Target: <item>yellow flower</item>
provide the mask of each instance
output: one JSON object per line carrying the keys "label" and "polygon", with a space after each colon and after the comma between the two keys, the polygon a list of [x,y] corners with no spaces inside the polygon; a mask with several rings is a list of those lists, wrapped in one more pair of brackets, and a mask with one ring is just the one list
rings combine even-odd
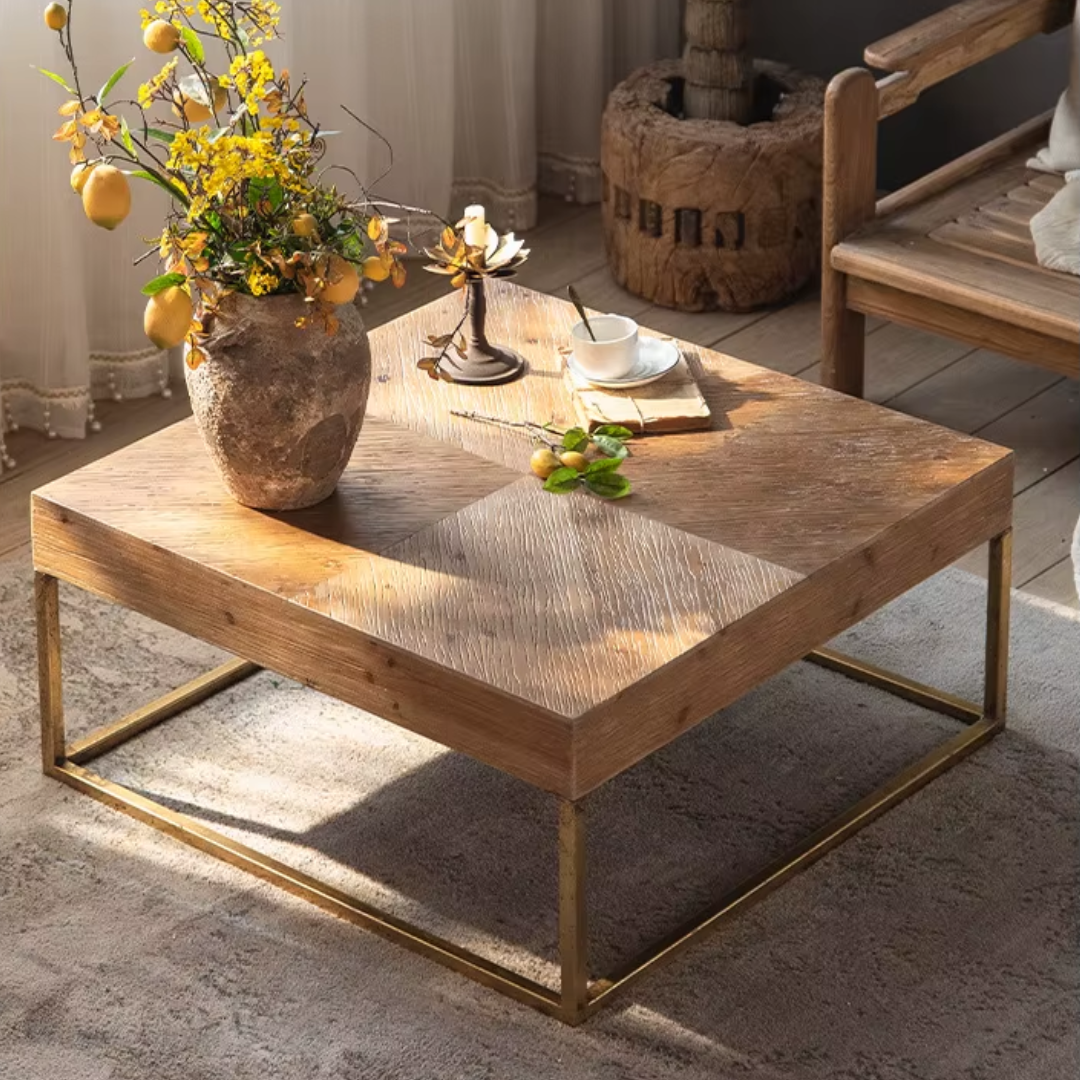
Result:
{"label": "yellow flower", "polygon": [[261,267],[252,267],[249,272],[246,281],[252,296],[258,296],[273,292],[281,284],[278,276],[272,272]]}
{"label": "yellow flower", "polygon": [[145,109],[150,105],[154,97],[175,73],[178,63],[178,58],[174,57],[163,66],[161,70],[146,83],[141,85],[138,90],[137,98],[139,105]]}

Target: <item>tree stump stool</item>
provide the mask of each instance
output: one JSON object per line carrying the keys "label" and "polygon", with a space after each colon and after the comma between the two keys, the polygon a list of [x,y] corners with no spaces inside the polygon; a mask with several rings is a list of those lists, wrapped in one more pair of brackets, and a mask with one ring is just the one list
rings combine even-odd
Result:
{"label": "tree stump stool", "polygon": [[603,117],[601,148],[603,224],[609,265],[620,286],[659,305],[692,311],[716,309],[743,311],[782,301],[802,287],[816,271],[820,259],[823,81],[769,61],[755,61],[754,96],[756,121],[745,126],[728,122],[682,119],[683,60],[666,60],[639,70],[612,91]]}

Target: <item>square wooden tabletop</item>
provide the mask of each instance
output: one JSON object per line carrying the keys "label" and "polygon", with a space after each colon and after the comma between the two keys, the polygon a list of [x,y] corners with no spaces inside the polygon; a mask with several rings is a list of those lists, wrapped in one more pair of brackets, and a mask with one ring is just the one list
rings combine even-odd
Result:
{"label": "square wooden tabletop", "polygon": [[503,387],[464,387],[431,380],[415,367],[426,334],[450,331],[461,313],[457,293],[371,332],[374,376],[369,412],[354,457],[334,497],[309,510],[280,514],[252,511],[233,502],[219,482],[192,420],[184,421],[40,489],[32,497],[35,567],[371,711],[567,798],[579,797],[1010,525],[1012,454],[1001,448],[696,346],[682,345],[714,415],[711,431],[637,439],[623,471],[634,484],[631,497],[612,503],[584,494],[551,496],[528,471],[531,441],[517,431],[453,416],[451,410],[472,410],[503,419],[575,423],[558,352],[576,318],[569,303],[498,281],[489,287],[488,336],[527,357],[527,376]]}

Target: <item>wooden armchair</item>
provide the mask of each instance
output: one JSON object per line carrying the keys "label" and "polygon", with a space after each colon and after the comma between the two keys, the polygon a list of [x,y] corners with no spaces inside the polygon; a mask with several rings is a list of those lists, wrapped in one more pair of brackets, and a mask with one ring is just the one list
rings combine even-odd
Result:
{"label": "wooden armchair", "polygon": [[1037,33],[1055,31],[1071,20],[1075,0],[964,0],[867,48],[865,63],[890,74],[878,79],[862,67],[841,72],[828,86],[825,111],[822,314],[823,353],[822,382],[857,397],[863,394],[865,314],[903,323],[1005,353],[1067,375],[1080,375],[1080,278],[1037,265],[1028,222],[1064,183],[1060,177],[1027,169],[1025,163],[1047,139],[1051,114],[1042,115],[884,198],[876,201],[877,122],[915,102],[922,90]]}

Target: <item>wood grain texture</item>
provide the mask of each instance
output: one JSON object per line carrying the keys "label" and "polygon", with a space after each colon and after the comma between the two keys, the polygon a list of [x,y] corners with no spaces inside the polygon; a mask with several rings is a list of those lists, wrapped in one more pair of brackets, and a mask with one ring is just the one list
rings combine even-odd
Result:
{"label": "wood grain texture", "polygon": [[1071,558],[1064,558],[1026,584],[1025,592],[1054,602],[1080,611],[1080,597],[1077,592],[1074,568]]}
{"label": "wood grain texture", "polygon": [[507,419],[572,419],[573,405],[560,373],[558,351],[575,317],[569,304],[502,282],[489,295],[489,333],[527,356],[528,375],[499,389],[462,387],[431,380],[414,368],[423,335],[452,326],[461,298],[450,296],[372,332],[375,377],[369,415],[339,495],[302,513],[273,515],[243,509],[225,496],[189,422],[177,425],[34,493],[35,567],[348,701],[556,793],[575,799],[797,657],[1007,525],[1012,481],[1008,451],[741,361],[688,346],[715,421],[710,431],[636,440],[625,470],[635,483],[632,497],[611,505],[580,494],[548,496],[526,472],[532,442],[512,431],[450,415],[451,407],[490,412]]}
{"label": "wood grain texture", "polygon": [[1080,279],[1068,275],[1031,270],[923,238],[903,229],[885,227],[845,241],[832,250],[832,266],[851,276],[877,282],[920,297],[1004,322],[1075,345],[1080,345]]}
{"label": "wood grain texture", "polygon": [[1062,0],[963,0],[867,47],[864,56],[866,63],[879,69],[891,72],[913,70],[947,55],[955,57],[969,49],[980,34],[997,33],[1002,48],[1038,33],[1051,32],[1066,24],[1071,6]]}
{"label": "wood grain texture", "polygon": [[711,426],[711,413],[685,357],[680,356],[677,366],[661,380],[633,390],[610,390],[595,386],[566,366],[564,370],[564,378],[573,400],[576,415],[582,427],[591,431],[604,424],[619,424],[634,432],[644,434],[658,434],[707,429]]}
{"label": "wood grain texture", "polygon": [[[879,221],[925,233],[965,212],[993,201],[1000,196],[1027,184],[1036,175],[1025,163],[1047,140],[1052,113],[1045,114],[960,157],[895,193],[878,201],[876,217]],[[1028,194],[1044,205],[1046,200],[1032,190]]]}
{"label": "wood grain texture", "polygon": [[1015,463],[1015,494],[1038,483],[1080,455],[1080,384],[1075,380],[1065,379],[980,430],[979,437],[1014,449]]}
{"label": "wood grain texture", "polygon": [[1072,343],[984,315],[965,310],[921,296],[914,296],[901,290],[856,278],[849,278],[847,291],[848,303],[861,312],[907,326],[955,339],[973,346],[1003,352],[1017,359],[1029,361],[1061,375],[1076,375],[1077,349]]}
{"label": "wood grain texture", "polygon": [[863,396],[865,320],[862,314],[852,309],[846,301],[846,277],[829,257],[837,245],[874,217],[875,209],[878,101],[874,78],[864,69],[851,69],[836,76],[829,84],[825,104],[825,136],[823,193],[821,334],[822,340],[822,383],[842,392],[858,396]]}
{"label": "wood grain texture", "polygon": [[661,61],[635,71],[612,91],[604,111],[601,134],[602,211],[608,262],[619,285],[657,305],[688,311],[745,311],[788,298],[811,278],[819,260],[822,82],[769,61],[756,61],[755,75],[783,92],[769,123],[685,123],[674,99],[676,85],[689,92],[693,81],[685,61]]}
{"label": "wood grain texture", "polygon": [[384,558],[362,561],[295,599],[337,621],[571,719],[626,688],[751,613],[802,578],[799,574],[640,516],[629,516],[618,506],[587,497],[552,497],[531,478],[524,478],[386,550]]}
{"label": "wood grain texture", "polygon": [[913,103],[925,89],[1012,46],[1037,34],[1052,32],[1067,24],[1071,14],[1071,3],[1067,0],[962,0],[868,47],[863,56],[869,66],[893,73],[881,82],[881,116],[889,116]]}

